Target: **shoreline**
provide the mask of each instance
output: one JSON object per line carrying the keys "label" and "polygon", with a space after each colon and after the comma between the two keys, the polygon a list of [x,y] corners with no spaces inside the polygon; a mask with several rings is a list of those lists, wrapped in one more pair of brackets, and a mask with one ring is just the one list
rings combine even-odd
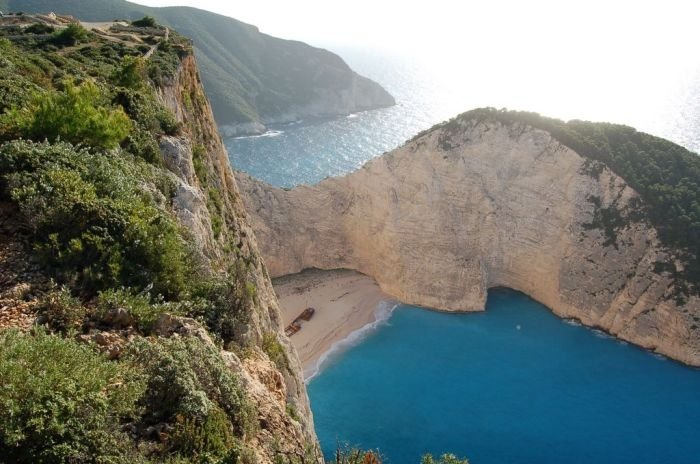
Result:
{"label": "shoreline", "polygon": [[333,354],[338,353],[358,342],[370,330],[387,319],[396,303],[387,295],[383,293],[374,279],[358,272],[342,269],[326,271],[315,269],[309,269],[302,272],[273,279],[273,286],[278,297],[281,313],[285,326],[289,324],[308,307],[312,307],[316,310],[310,321],[302,321],[301,329],[290,337],[302,364],[305,381],[308,381],[318,374],[322,365],[332,358]]}
{"label": "shoreline", "polygon": [[[273,286],[278,297],[282,316],[285,326],[296,318],[308,307],[316,308],[316,312],[310,321],[302,321],[302,329],[290,337],[302,364],[305,383],[319,374],[325,364],[364,339],[366,335],[388,319],[399,302],[383,292],[373,278],[355,271],[344,269],[326,270],[308,269],[298,273],[273,279]],[[564,323],[581,327],[593,332],[599,337],[630,345],[655,357],[698,370],[700,367],[689,364],[611,333],[600,326],[587,324],[579,318],[563,315],[545,305],[547,309]],[[495,287],[517,292],[537,301],[525,292],[505,287]],[[432,311],[454,313],[432,308],[424,308]]]}

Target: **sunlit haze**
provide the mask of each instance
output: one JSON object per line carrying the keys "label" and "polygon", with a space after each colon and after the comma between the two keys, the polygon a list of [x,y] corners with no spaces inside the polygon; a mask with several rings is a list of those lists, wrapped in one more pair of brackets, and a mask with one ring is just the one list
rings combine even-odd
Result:
{"label": "sunlit haze", "polygon": [[[430,89],[445,110],[445,116],[477,106],[491,106],[536,111],[557,117],[605,120],[629,124],[672,138],[677,118],[692,117],[700,106],[700,102],[687,100],[700,68],[700,56],[697,52],[697,21],[700,5],[695,2],[527,1],[452,2],[441,0],[426,2],[388,2],[364,0],[337,2],[316,0],[235,2],[207,0],[144,0],[139,2],[153,6],[189,5],[227,15],[258,26],[262,32],[284,38],[301,40],[339,53],[356,69],[381,81],[378,75],[351,60],[360,51],[388,53],[415,61],[436,88]],[[665,128],[658,125],[659,118],[667,121]]]}

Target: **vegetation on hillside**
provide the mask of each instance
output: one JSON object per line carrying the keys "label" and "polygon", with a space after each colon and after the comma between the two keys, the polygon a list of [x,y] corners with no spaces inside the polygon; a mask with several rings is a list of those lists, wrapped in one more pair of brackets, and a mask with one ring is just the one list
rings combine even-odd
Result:
{"label": "vegetation on hillside", "polygon": [[[663,244],[678,254],[684,262],[684,269],[679,271],[663,268],[677,274],[679,289],[684,294],[700,292],[700,197],[700,157],[684,148],[667,140],[644,133],[627,126],[574,120],[567,122],[541,116],[535,113],[482,108],[470,111],[437,126],[450,132],[461,130],[460,122],[470,120],[495,120],[506,124],[520,123],[549,132],[556,140],[592,161],[587,166],[587,173],[595,177],[600,173],[600,166],[595,163],[602,163],[622,178],[640,194],[643,204],[638,207],[655,227]],[[608,228],[609,244],[614,244],[614,230],[627,224],[619,215],[611,211],[599,211],[597,224],[604,228]]]}
{"label": "vegetation on hillside", "polygon": [[26,463],[37,462],[55,463],[70,462],[127,462],[136,455],[133,446],[123,446],[130,441],[122,425],[135,420],[139,414],[138,400],[145,392],[143,373],[132,364],[110,362],[86,345],[79,344],[70,339],[51,335],[39,330],[33,335],[12,331],[0,332],[0,452],[0,462]]}
{"label": "vegetation on hillside", "polygon": [[[152,8],[120,0],[91,0],[89,9],[82,0],[8,0],[10,10],[37,13],[57,11],[88,21],[105,21],[117,19],[137,20],[134,25],[143,26],[148,24],[141,18],[147,16],[173,28],[192,39],[196,50],[204,84],[217,120],[222,124],[260,121],[263,116],[273,116],[285,113],[291,106],[307,103],[316,90],[345,88],[355,74],[336,54],[298,42],[279,39],[260,33],[257,28],[234,19],[197,9],[184,7]],[[380,86],[368,82],[367,86]]]}
{"label": "vegetation on hillside", "polygon": [[[250,464],[257,462],[249,441],[264,425],[245,389],[242,374],[226,364],[219,351],[222,347],[244,355],[257,347],[282,371],[290,368],[287,353],[274,332],[263,333],[258,344],[245,334],[259,298],[250,272],[251,258],[235,244],[228,244],[233,259],[228,269],[214,271],[201,264],[188,231],[179,224],[172,205],[178,179],[162,165],[159,141],[164,135],[186,134],[199,144],[193,150],[196,175],[206,194],[217,238],[228,225],[222,196],[206,153],[201,121],[192,121],[184,128],[156,96],[159,87],[171,82],[183,56],[190,53],[189,42],[172,31],[167,41],[162,27],[146,17],[131,26],[153,44],[125,43],[90,33],[78,25],[13,27],[0,30],[0,202],[20,223],[19,237],[35,266],[53,280],[42,292],[36,327],[26,332],[0,329],[0,463],[165,463]],[[197,320],[195,335],[178,333],[168,339],[164,324],[182,315]],[[380,463],[374,452],[354,451],[336,456],[344,463]],[[306,456],[295,458],[279,453],[280,463],[318,462],[314,445],[308,443]],[[188,112],[205,103],[203,95],[189,94],[182,96]],[[291,422],[300,419],[290,403],[285,408]]]}
{"label": "vegetation on hillside", "polygon": [[[195,337],[146,339],[163,313],[193,317],[202,322],[220,346],[242,343],[239,334],[252,310],[255,287],[249,282],[247,264],[239,259],[227,273],[215,274],[201,269],[189,245],[190,237],[175,218],[172,206],[175,177],[162,167],[158,138],[183,131],[173,115],[156,98],[156,87],[172,78],[188,43],[174,32],[146,62],[141,50],[82,31],[76,41],[65,40],[67,27],[44,35],[35,29],[9,31],[10,40],[0,38],[0,202],[13,205],[23,227],[23,237],[35,263],[55,281],[55,287],[44,295],[38,320],[47,328],[25,333],[0,331],[0,462],[116,462],[248,462],[251,455],[243,439],[258,427],[255,410],[243,391],[238,374],[226,367],[216,348]],[[124,345],[117,360],[110,361],[83,340],[96,330],[115,331]]]}

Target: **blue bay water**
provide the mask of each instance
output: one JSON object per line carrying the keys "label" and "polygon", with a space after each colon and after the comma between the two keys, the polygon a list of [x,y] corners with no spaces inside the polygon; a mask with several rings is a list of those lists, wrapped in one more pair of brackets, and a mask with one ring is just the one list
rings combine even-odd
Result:
{"label": "blue bay water", "polygon": [[390,463],[419,463],[421,454],[450,452],[470,458],[472,464],[538,463],[695,464],[700,461],[700,371],[672,362],[584,327],[573,325],[554,316],[547,308],[515,291],[491,290],[484,314],[448,314],[400,305],[385,324],[357,346],[342,355],[308,385],[316,428],[325,454],[330,455],[338,443],[346,442],[365,448],[378,448]]}
{"label": "blue bay water", "polygon": [[[563,322],[542,306],[520,294],[502,290],[490,292],[485,313],[460,315],[433,312],[401,305],[386,324],[353,349],[335,358],[308,386],[317,431],[325,452],[330,454],[339,441],[370,448],[380,448],[391,464],[417,463],[423,453],[453,452],[470,458],[472,464],[537,463],[659,463],[697,464],[700,458],[700,371],[663,359],[590,330]],[[276,127],[266,136],[225,140],[232,166],[279,187],[316,183],[325,177],[346,174],[432,125],[475,107],[490,106],[532,111],[564,119],[577,118],[626,124],[679,143],[696,152],[700,149],[700,60],[689,57],[687,66],[665,67],[664,80],[635,71],[602,74],[594,80],[590,75],[562,86],[576,74],[560,75],[556,68],[542,70],[526,83],[522,70],[496,75],[484,67],[436,65],[365,50],[335,49],[357,71],[378,81],[396,97],[397,106],[324,121],[307,121]]]}

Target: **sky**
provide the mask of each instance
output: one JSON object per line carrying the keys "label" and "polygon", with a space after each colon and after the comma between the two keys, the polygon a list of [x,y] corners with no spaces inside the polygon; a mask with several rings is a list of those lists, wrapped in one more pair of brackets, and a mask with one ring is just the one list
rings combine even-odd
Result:
{"label": "sky", "polygon": [[220,13],[257,26],[264,32],[279,37],[321,43],[353,44],[402,50],[434,48],[434,44],[441,43],[451,50],[466,43],[477,43],[500,50],[510,46],[515,48],[532,47],[558,52],[566,50],[621,48],[628,52],[636,45],[657,51],[661,49],[674,53],[668,46],[680,44],[687,51],[691,46],[682,42],[696,40],[695,32],[700,6],[693,0],[636,1],[618,0],[555,1],[547,0],[410,1],[362,0],[343,1],[329,0],[251,0],[244,2],[213,0],[135,0],[139,3],[155,6],[187,5]]}
{"label": "sky", "polygon": [[[670,124],[681,117],[681,125],[698,118],[697,83],[700,79],[700,41],[697,34],[700,15],[700,0],[631,1],[627,0],[493,0],[463,1],[429,0],[425,1],[347,0],[250,0],[243,2],[212,0],[134,0],[151,6],[186,5],[217,12],[257,26],[262,32],[282,38],[299,40],[335,51],[347,59],[349,48],[387,52],[415,59],[423,69],[440,74],[434,82],[445,88],[445,101],[466,82],[471,88],[470,101],[460,105],[482,104],[473,97],[479,91],[492,106],[531,110],[562,118],[582,118],[620,122],[651,130],[658,127],[656,120],[662,118]],[[669,127],[655,131],[668,136],[674,129]],[[675,117],[682,102],[685,114]]]}

